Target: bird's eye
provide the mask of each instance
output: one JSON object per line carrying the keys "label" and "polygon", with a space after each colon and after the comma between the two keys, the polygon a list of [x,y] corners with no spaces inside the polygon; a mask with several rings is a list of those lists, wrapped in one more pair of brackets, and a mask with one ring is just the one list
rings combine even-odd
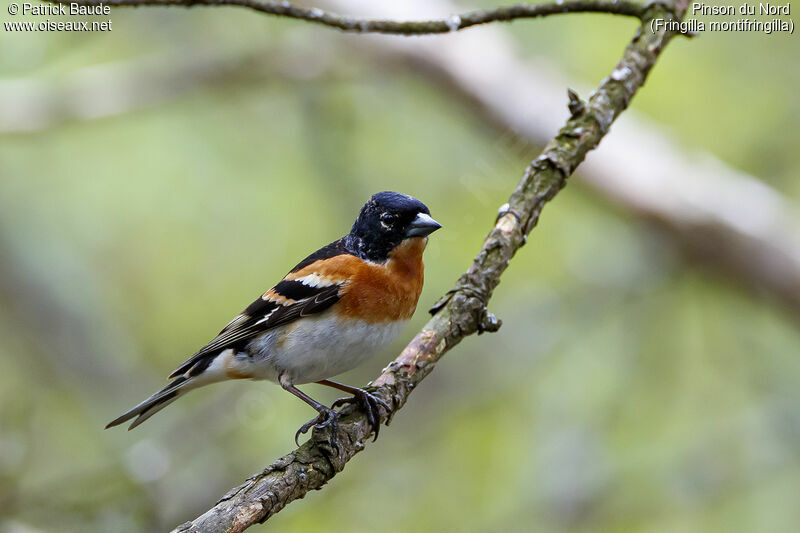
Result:
{"label": "bird's eye", "polygon": [[382,213],[380,217],[380,221],[383,223],[387,224],[391,224],[395,221],[395,217],[393,214],[389,213]]}

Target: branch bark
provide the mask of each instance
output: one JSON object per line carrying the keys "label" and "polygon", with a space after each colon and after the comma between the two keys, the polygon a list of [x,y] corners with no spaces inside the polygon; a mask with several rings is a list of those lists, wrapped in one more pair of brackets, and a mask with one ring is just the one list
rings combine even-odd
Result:
{"label": "branch bark", "polygon": [[[371,390],[393,406],[393,413],[402,408],[411,393],[433,369],[440,358],[469,334],[498,330],[500,323],[485,307],[515,252],[525,243],[526,237],[537,223],[543,207],[565,186],[567,178],[606,134],[609,128],[644,82],[660,53],[674,35],[668,32],[649,32],[649,20],[656,18],[679,21],[686,9],[685,3],[676,6],[661,3],[648,5],[641,26],[613,71],[592,94],[586,104],[571,96],[571,117],[535,160],[530,164],[506,205],[502,207],[495,224],[468,271],[460,277],[455,287],[431,309],[434,316],[403,351],[370,386]],[[364,414],[347,406],[342,412],[337,435],[338,446],[333,446],[330,430],[314,431],[311,439],[228,493],[215,505],[201,516],[176,528],[175,532],[240,532],[253,524],[267,520],[293,500],[301,498],[311,490],[319,489],[340,471],[353,456],[364,448],[371,431]]]}
{"label": "branch bark", "polygon": [[628,0],[560,0],[554,2],[530,5],[521,4],[493,9],[473,11],[443,19],[416,21],[402,21],[348,17],[328,12],[318,8],[305,8],[286,1],[279,2],[267,0],[76,0],[48,0],[60,4],[76,3],[87,6],[106,5],[116,7],[146,6],[181,7],[208,6],[235,6],[249,9],[266,14],[292,18],[322,25],[353,33],[374,33],[408,35],[416,35],[446,33],[460,30],[477,25],[501,21],[506,22],[522,18],[534,18],[567,13],[604,13],[642,18],[646,8],[644,4]]}

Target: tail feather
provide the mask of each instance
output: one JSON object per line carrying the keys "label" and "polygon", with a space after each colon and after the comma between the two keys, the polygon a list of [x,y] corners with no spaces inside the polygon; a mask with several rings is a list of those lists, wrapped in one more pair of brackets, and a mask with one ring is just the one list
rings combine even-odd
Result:
{"label": "tail feather", "polygon": [[150,408],[138,415],[138,417],[132,422],[128,428],[128,432],[133,429],[170,404],[179,397],[179,390],[169,394],[160,400]]}
{"label": "tail feather", "polygon": [[145,400],[106,425],[106,429],[117,426],[137,417],[127,430],[131,430],[174,401],[192,379],[181,376],[171,382],[166,386]]}
{"label": "tail feather", "polygon": [[[216,354],[201,365],[197,365],[190,371],[173,379],[169,384],[107,425],[106,429],[116,426],[135,418],[128,429],[134,428],[190,390],[224,380],[229,378],[223,360]],[[233,351],[221,352],[230,356]]]}

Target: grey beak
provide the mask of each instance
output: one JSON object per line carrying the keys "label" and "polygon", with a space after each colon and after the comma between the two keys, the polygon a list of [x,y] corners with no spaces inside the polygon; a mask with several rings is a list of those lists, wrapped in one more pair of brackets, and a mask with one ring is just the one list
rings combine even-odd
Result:
{"label": "grey beak", "polygon": [[409,226],[405,237],[423,237],[428,235],[442,227],[442,225],[440,224],[429,215],[423,213],[419,213]]}

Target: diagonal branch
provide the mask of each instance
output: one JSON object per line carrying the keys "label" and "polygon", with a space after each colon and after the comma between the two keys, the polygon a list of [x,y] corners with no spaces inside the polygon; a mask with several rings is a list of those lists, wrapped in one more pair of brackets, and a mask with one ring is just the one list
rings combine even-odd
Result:
{"label": "diagonal branch", "polygon": [[[596,154],[581,167],[580,178],[603,197],[660,229],[675,244],[678,251],[715,274],[731,278],[739,288],[781,303],[800,319],[800,207],[763,181],[729,165],[704,150],[682,145],[681,140],[636,110],[631,110]],[[459,39],[416,41],[367,37],[370,46],[356,48],[382,68],[404,67],[441,86],[448,95],[459,97],[467,108],[496,130],[498,142],[518,155],[529,146],[542,146],[563,123],[563,80],[540,63],[524,60],[501,30],[485,29],[478,35],[464,35]],[[364,7],[362,0],[326,0],[343,11]],[[426,6],[441,11],[453,10],[449,0],[424,0]]]}
{"label": "diagonal branch", "polygon": [[646,8],[644,4],[628,0],[559,0],[550,3],[536,4],[521,4],[487,10],[478,10],[442,19],[419,21],[402,21],[354,18],[331,13],[318,8],[308,8],[297,6],[285,1],[280,2],[267,0],[48,0],[54,3],[66,4],[75,3],[86,6],[108,5],[114,7],[147,6],[182,7],[207,6],[237,6],[267,14],[297,19],[355,33],[376,33],[406,35],[416,35],[446,33],[461,30],[472,26],[494,22],[506,22],[522,18],[534,18],[567,13],[605,13],[642,18]]}
{"label": "diagonal branch", "polygon": [[[667,32],[650,33],[649,24],[651,19],[680,20],[686,7],[685,2],[675,10],[664,4],[651,4],[642,18],[643,22],[613,71],[584,103],[570,93],[571,118],[527,169],[506,205],[502,207],[495,224],[469,269],[458,281],[456,285],[432,310],[434,316],[403,351],[371,385],[371,390],[393,406],[394,413],[402,407],[412,391],[433,369],[438,360],[465,337],[474,333],[497,330],[501,323],[487,311],[486,305],[515,252],[524,244],[527,235],[537,223],[544,205],[555,196],[589,151],[595,148],[644,82],[660,53],[674,34]],[[293,500],[301,498],[309,491],[319,489],[340,471],[355,454],[363,449],[372,431],[364,414],[351,408],[344,408],[337,432],[338,446],[333,446],[329,429],[314,432],[312,439],[229,492],[214,506],[195,520],[181,525],[174,532],[240,532],[252,525],[267,520]]]}

